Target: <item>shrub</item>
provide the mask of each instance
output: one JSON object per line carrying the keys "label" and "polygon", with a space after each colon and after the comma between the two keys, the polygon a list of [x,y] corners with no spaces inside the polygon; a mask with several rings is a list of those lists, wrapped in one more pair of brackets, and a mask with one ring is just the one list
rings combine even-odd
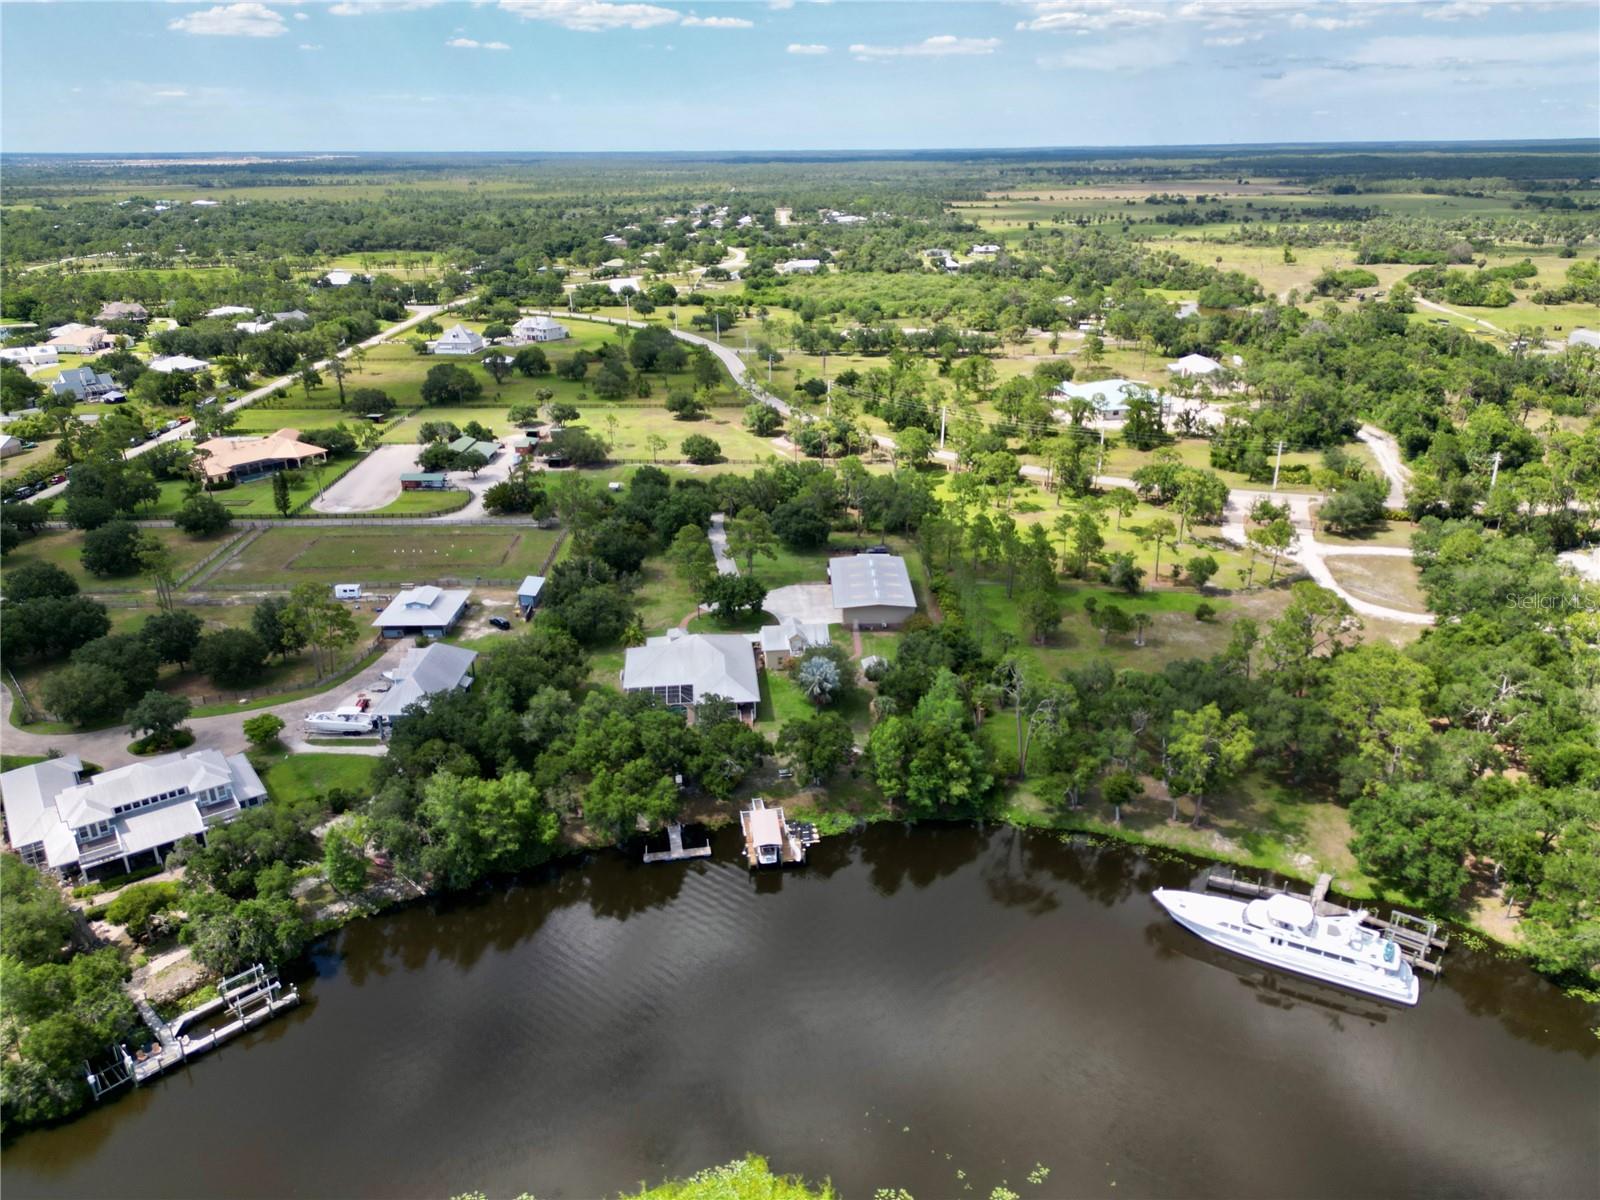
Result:
{"label": "shrub", "polygon": [[694,434],[684,439],[679,448],[688,462],[698,465],[708,465],[718,462],[721,456],[720,445],[713,439],[703,434]]}
{"label": "shrub", "polygon": [[1206,622],[1210,621],[1213,617],[1216,611],[1212,605],[1206,602],[1202,602],[1194,608],[1194,617],[1196,621]]}

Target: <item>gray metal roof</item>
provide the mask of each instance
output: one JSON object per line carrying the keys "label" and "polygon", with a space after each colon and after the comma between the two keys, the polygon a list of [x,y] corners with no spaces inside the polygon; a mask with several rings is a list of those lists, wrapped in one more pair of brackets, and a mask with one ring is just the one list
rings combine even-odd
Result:
{"label": "gray metal roof", "polygon": [[645,646],[627,649],[622,683],[625,691],[648,690],[659,687],[692,686],[695,701],[716,695],[738,704],[759,704],[760,694],[752,644],[748,635],[719,635],[691,634],[674,628],[665,636],[649,638]]}
{"label": "gray metal roof", "polygon": [[916,608],[916,600],[904,559],[897,556],[877,554],[862,554],[832,559],[828,565],[834,606],[841,609],[875,606],[887,606]]}
{"label": "gray metal roof", "polygon": [[436,693],[460,687],[470,673],[478,652],[465,648],[434,642],[427,647],[410,649],[399,665],[387,674],[393,682],[391,689],[382,695],[368,711],[370,715],[392,719],[400,715],[406,707]]}

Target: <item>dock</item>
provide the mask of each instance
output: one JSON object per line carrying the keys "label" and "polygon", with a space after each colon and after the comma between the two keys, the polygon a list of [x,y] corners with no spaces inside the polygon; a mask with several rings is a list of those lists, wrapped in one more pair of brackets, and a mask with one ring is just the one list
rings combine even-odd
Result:
{"label": "dock", "polygon": [[683,825],[676,822],[667,825],[668,849],[664,851],[644,851],[643,861],[648,864],[680,861],[712,856],[712,848],[709,842],[701,846],[685,847],[683,837]]}
{"label": "dock", "polygon": [[[132,1053],[125,1044],[112,1047],[111,1061],[97,1069],[85,1063],[86,1078],[96,1100],[126,1083],[136,1086],[213,1049],[300,1003],[298,989],[292,985],[285,990],[275,972],[260,964],[221,981],[218,996],[169,1022],[160,1017],[144,998],[134,1000],[140,1016],[159,1048]],[[182,1031],[208,1018],[225,1013],[233,1018],[201,1035],[192,1036]]]}
{"label": "dock", "polygon": [[808,848],[820,839],[815,826],[787,820],[781,807],[768,808],[762,798],[756,797],[750,809],[741,810],[741,824],[744,835],[747,863],[750,867],[798,865],[804,863]]}
{"label": "dock", "polygon": [[[1359,910],[1362,924],[1393,940],[1412,967],[1436,976],[1442,971],[1440,957],[1448,948],[1448,937],[1440,933],[1436,922],[1393,908],[1387,919],[1365,909]],[[1266,899],[1273,895],[1288,895],[1306,901],[1318,917],[1336,917],[1354,915],[1351,909],[1326,899],[1332,884],[1332,874],[1321,873],[1309,893],[1298,892],[1289,887],[1242,878],[1230,870],[1209,872],[1204,882],[1209,889],[1244,897]]]}

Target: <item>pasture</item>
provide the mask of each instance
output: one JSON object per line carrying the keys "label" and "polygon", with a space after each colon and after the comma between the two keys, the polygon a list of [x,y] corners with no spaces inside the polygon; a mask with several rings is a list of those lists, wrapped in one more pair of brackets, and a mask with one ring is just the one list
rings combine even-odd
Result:
{"label": "pasture", "polygon": [[267,530],[230,559],[206,581],[207,590],[233,591],[306,582],[330,585],[336,582],[357,582],[372,586],[435,583],[445,580],[505,579],[515,582],[542,569],[559,536],[556,531],[525,527],[506,528],[458,526],[377,528],[329,525],[326,529],[301,525]]}

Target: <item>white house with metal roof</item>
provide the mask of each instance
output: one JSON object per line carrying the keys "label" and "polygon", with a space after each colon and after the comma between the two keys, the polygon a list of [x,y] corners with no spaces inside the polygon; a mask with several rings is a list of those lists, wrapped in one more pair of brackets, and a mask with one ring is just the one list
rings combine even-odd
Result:
{"label": "white house with metal roof", "polygon": [[1186,377],[1197,377],[1208,376],[1223,369],[1220,362],[1208,356],[1197,354],[1189,354],[1167,365],[1167,369],[1170,374]]}
{"label": "white house with metal roof", "polygon": [[428,343],[430,351],[437,355],[462,355],[475,353],[484,349],[486,342],[482,336],[461,324],[456,324],[446,331],[435,341]]}
{"label": "white house with metal roof", "polygon": [[437,638],[445,636],[459,619],[469,600],[470,591],[466,589],[442,589],[436,586],[426,585],[400,591],[371,625],[381,630],[383,638],[395,638],[419,634]]}
{"label": "white house with metal roof", "polygon": [[563,340],[570,336],[567,328],[545,314],[521,318],[511,328],[513,344],[523,344]]}
{"label": "white house with metal roof", "polygon": [[1122,378],[1083,383],[1060,383],[1053,393],[1058,418],[1067,419],[1072,400],[1085,400],[1093,407],[1095,419],[1117,422],[1127,419],[1130,398],[1140,395],[1148,395],[1159,404],[1165,402],[1166,397],[1143,383]]}
{"label": "white house with metal roof", "polygon": [[128,871],[144,863],[159,864],[182,837],[194,837],[203,842],[207,831],[266,799],[266,789],[246,757],[205,750],[186,754],[173,753],[84,778],[82,761],[75,755],[49,760],[0,774],[8,842],[26,862],[70,877]]}
{"label": "white house with metal roof", "polygon": [[748,635],[719,635],[695,634],[674,628],[664,636],[649,638],[644,646],[627,648],[621,679],[622,689],[629,693],[650,693],[674,708],[689,708],[711,697],[719,697],[734,704],[743,720],[753,720],[761,696],[752,643]]}
{"label": "white house with metal roof", "polygon": [[479,653],[469,649],[436,642],[424,647],[410,649],[397,666],[384,674],[392,685],[366,712],[382,724],[393,723],[411,704],[424,703],[435,694],[471,687],[472,666]]}
{"label": "white house with metal roof", "polygon": [[764,626],[760,629],[756,643],[760,650],[763,664],[770,670],[784,668],[792,659],[802,655],[811,648],[830,644],[831,639],[826,623],[806,622],[793,617],[786,617],[775,625]]}
{"label": "white house with metal roof", "polygon": [[830,560],[828,568],[834,606],[840,610],[842,622],[851,628],[892,627],[900,625],[918,610],[905,559],[885,554],[859,554]]}

